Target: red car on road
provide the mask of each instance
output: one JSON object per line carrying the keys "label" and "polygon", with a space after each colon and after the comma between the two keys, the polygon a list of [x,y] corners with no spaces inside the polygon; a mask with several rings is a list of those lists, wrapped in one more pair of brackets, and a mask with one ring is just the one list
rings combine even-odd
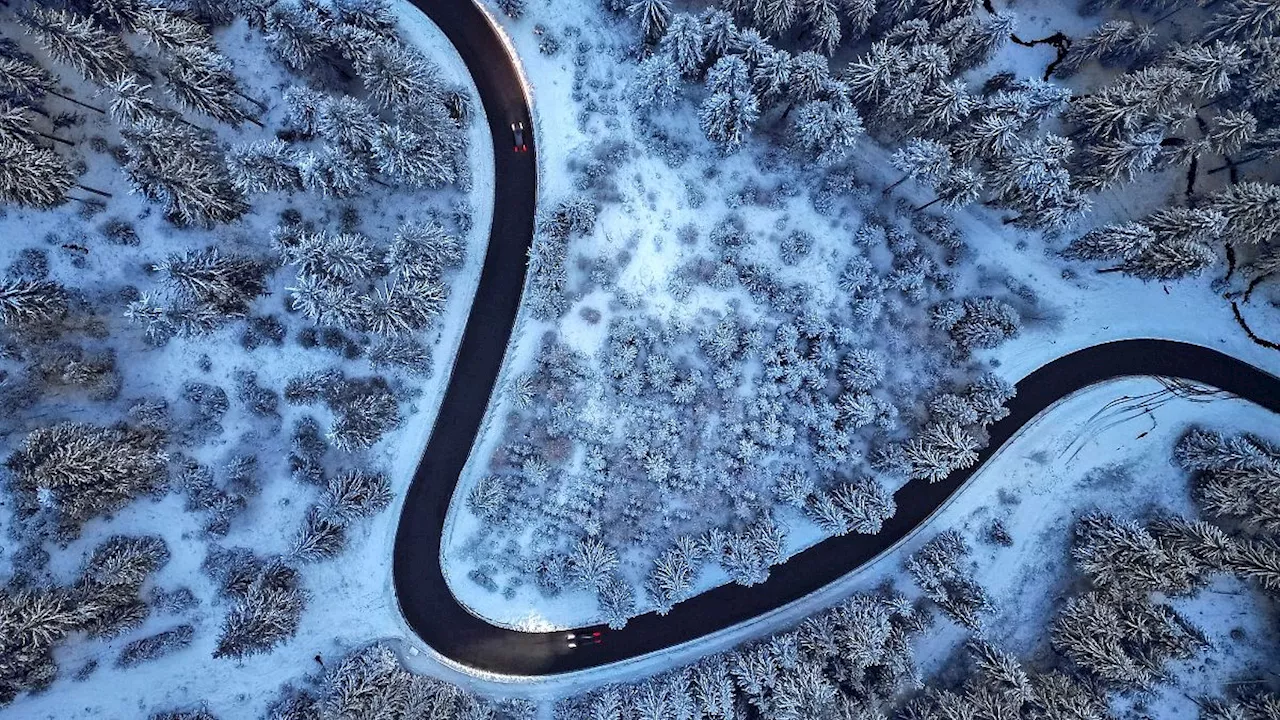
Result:
{"label": "red car on road", "polygon": [[527,152],[528,148],[525,135],[525,124],[521,121],[516,121],[511,124],[513,136],[514,151],[518,153]]}

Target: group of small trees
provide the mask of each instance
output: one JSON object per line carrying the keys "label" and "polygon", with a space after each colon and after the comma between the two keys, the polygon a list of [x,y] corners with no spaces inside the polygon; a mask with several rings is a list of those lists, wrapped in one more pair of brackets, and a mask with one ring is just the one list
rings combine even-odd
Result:
{"label": "group of small trees", "polygon": [[363,235],[352,232],[335,234],[309,231],[295,225],[284,225],[275,230],[275,244],[283,262],[296,268],[297,276],[290,290],[293,307],[318,324],[346,330],[368,331],[387,336],[413,333],[427,327],[443,310],[449,291],[443,274],[463,262],[463,245],[437,221],[402,224],[389,246],[380,247]]}
{"label": "group of small trees", "polygon": [[384,474],[354,469],[333,474],[327,482],[320,502],[310,506],[292,546],[292,555],[305,563],[333,558],[343,550],[346,539],[346,528],[357,519],[374,516],[389,504],[392,498],[388,480]]}
{"label": "group of small trees", "polygon": [[276,700],[268,708],[265,720],[348,720],[356,718],[378,718],[382,720],[410,720],[427,717],[439,720],[463,720],[467,718],[493,718],[497,720],[532,720],[536,707],[528,701],[519,699],[492,701],[477,696],[457,686],[426,675],[416,675],[404,669],[391,649],[382,645],[372,645],[354,650],[330,665],[310,687],[299,688],[289,685],[281,689]]}
{"label": "group of small trees", "polygon": [[929,419],[921,431],[904,444],[888,444],[879,449],[874,461],[879,468],[886,471],[902,473],[915,480],[941,481],[957,470],[973,466],[977,461],[986,427],[1008,415],[1005,404],[1016,395],[1014,387],[994,374],[982,375],[962,393],[944,393],[937,395],[928,403]]}
{"label": "group of small trees", "polygon": [[556,708],[557,720],[630,717],[649,720],[671,717],[728,717],[748,713],[770,718],[853,717],[882,713],[890,707],[893,698],[914,674],[910,639],[927,627],[927,620],[902,596],[888,591],[877,595],[856,595],[834,608],[811,617],[799,627],[670,672],[634,683],[608,686],[597,691],[562,701]]}
{"label": "group of small trees", "polygon": [[287,383],[284,393],[285,400],[292,404],[308,404],[322,402],[332,411],[334,418],[327,436],[337,449],[347,452],[352,452],[370,447],[388,431],[399,425],[401,418],[396,397],[381,376],[357,379],[346,378],[340,370],[332,369],[294,377]]}
{"label": "group of small trees", "polygon": [[164,436],[158,429],[134,427],[128,425],[102,426],[80,423],[66,422],[31,431],[5,463],[13,475],[12,486],[18,496],[22,512],[29,515],[46,514],[57,532],[73,536],[78,534],[80,525],[88,519],[118,510],[134,498],[161,488],[165,480],[167,457],[164,451]]}
{"label": "group of small trees", "polygon": [[72,632],[85,632],[94,637],[110,638],[141,625],[150,609],[138,594],[151,575],[168,561],[169,553],[164,541],[157,537],[114,536],[97,546],[71,587],[22,587],[12,584],[0,588],[0,707],[12,702],[20,692],[44,690],[56,677],[58,670],[53,654],[54,649]]}
{"label": "group of small trees", "polygon": [[172,255],[150,267],[164,281],[167,291],[164,298],[146,294],[129,304],[124,316],[142,325],[149,341],[160,345],[175,336],[191,336],[210,332],[230,320],[247,316],[253,301],[265,292],[268,267],[266,263],[248,256],[220,253],[217,248],[211,247],[203,250]]}
{"label": "group of small trees", "polygon": [[309,594],[302,588],[299,572],[279,558],[260,557],[245,549],[225,549],[213,546],[206,557],[203,568],[217,584],[220,593],[230,604],[217,641],[214,657],[241,658],[269,651],[295,634]]}

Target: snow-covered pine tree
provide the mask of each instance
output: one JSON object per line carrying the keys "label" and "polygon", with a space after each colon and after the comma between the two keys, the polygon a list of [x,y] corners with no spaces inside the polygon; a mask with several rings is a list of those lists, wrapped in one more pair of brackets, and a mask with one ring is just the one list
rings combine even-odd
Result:
{"label": "snow-covered pine tree", "polygon": [[315,562],[333,558],[342,553],[346,543],[345,522],[341,519],[328,514],[318,505],[312,505],[308,510],[294,540],[291,550],[292,557],[303,562]]}
{"label": "snow-covered pine tree", "polygon": [[663,36],[672,17],[672,11],[668,0],[638,0],[627,6],[627,13],[638,22],[642,35],[646,41],[654,41]]}
{"label": "snow-covered pine tree", "polygon": [[389,178],[409,187],[441,187],[455,182],[457,178],[448,149],[434,142],[428,136],[403,127],[383,124],[372,137],[371,155],[379,171]]}
{"label": "snow-covered pine tree", "polygon": [[111,94],[107,110],[113,120],[122,125],[130,125],[140,123],[146,118],[166,115],[167,111],[161,108],[148,93],[152,85],[142,83],[137,75],[131,74],[110,80],[106,85]]}
{"label": "snow-covered pine tree", "polygon": [[385,261],[391,272],[410,280],[438,278],[445,270],[459,266],[464,258],[464,249],[458,238],[446,231],[444,226],[434,221],[422,222],[407,222],[400,226],[386,254]]}
{"label": "snow-covered pine tree", "polygon": [[696,16],[689,13],[677,13],[672,18],[659,46],[660,52],[670,57],[681,73],[687,77],[693,77],[701,73],[706,57],[706,46],[702,24]]}
{"label": "snow-covered pine tree", "polygon": [[932,140],[912,137],[906,144],[895,151],[891,157],[891,163],[894,168],[904,173],[903,177],[886,188],[886,192],[913,177],[928,187],[934,187],[951,171],[952,161],[950,149],[942,143]]}
{"label": "snow-covered pine tree", "polygon": [[214,43],[210,34],[204,27],[192,19],[164,7],[145,4],[135,19],[133,29],[145,37],[147,41],[167,53],[174,53],[195,48],[213,51]]}
{"label": "snow-covered pine tree", "polygon": [[246,256],[220,253],[214,246],[202,250],[170,255],[167,259],[152,266],[153,270],[162,274],[172,287],[186,300],[215,309],[218,313],[234,317],[241,317],[247,314],[252,302],[266,291],[266,273],[264,264]]}
{"label": "snow-covered pine tree", "polygon": [[372,139],[378,131],[378,121],[369,107],[363,102],[352,96],[331,97],[319,105],[316,121],[316,130],[321,137],[350,153],[368,153]]}
{"label": "snow-covered pine tree", "polygon": [[438,279],[403,280],[398,279],[382,285],[371,295],[364,296],[362,316],[365,326],[372,332],[383,335],[393,335],[412,332],[427,327],[442,310],[447,299],[447,290]]}
{"label": "snow-covered pine tree", "polygon": [[368,189],[369,171],[364,159],[339,148],[326,146],[315,152],[304,152],[299,156],[298,169],[305,189],[325,195],[341,198],[352,197]]}
{"label": "snow-covered pine tree", "polygon": [[1263,246],[1273,244],[1280,238],[1280,186],[1261,182],[1245,181],[1226,188],[1210,197],[1205,206],[1221,213],[1228,220],[1224,234],[1227,240],[1233,244]]}
{"label": "snow-covered pine tree", "polygon": [[171,61],[163,72],[167,81],[166,90],[181,106],[235,126],[247,120],[261,127],[263,125],[240,106],[238,84],[230,62],[225,56],[197,45],[190,45],[174,51],[171,56]]}
{"label": "snow-covered pine tree", "polygon": [[116,78],[133,72],[135,60],[121,37],[107,30],[92,19],[67,10],[58,10],[32,6],[19,14],[19,19],[25,29],[54,60],[69,65],[92,82],[104,84]]}
{"label": "snow-covered pine tree", "polygon": [[353,65],[372,101],[382,108],[399,108],[419,104],[439,104],[442,98],[437,68],[417,51],[401,42],[385,41],[364,49]]}
{"label": "snow-covered pine tree", "polygon": [[740,147],[752,130],[760,114],[758,102],[752,91],[741,91],[732,93],[717,93],[708,97],[699,108],[699,122],[707,137],[727,152],[731,152]]}
{"label": "snow-covered pine tree", "polygon": [[232,147],[227,154],[226,163],[231,183],[241,192],[247,195],[256,193],[285,192],[301,189],[302,185],[301,177],[297,167],[298,159],[296,149],[277,139],[263,139]]}
{"label": "snow-covered pine tree", "polygon": [[67,295],[63,286],[51,281],[10,280],[0,282],[0,324],[13,328],[38,326],[57,322],[65,316],[67,311]]}
{"label": "snow-covered pine tree", "polygon": [[278,57],[294,70],[301,70],[313,62],[326,48],[329,41],[324,32],[325,23],[314,10],[299,3],[287,1],[271,3],[263,20],[267,40]]}
{"label": "snow-covered pine tree", "polygon": [[318,131],[317,125],[322,105],[328,101],[328,96],[323,93],[302,85],[295,85],[284,90],[283,97],[286,107],[285,123],[293,130],[305,137],[314,136]]}
{"label": "snow-covered pine tree", "polygon": [[675,103],[682,88],[682,80],[680,71],[674,62],[668,55],[659,53],[643,60],[637,67],[631,86],[635,91],[633,95],[634,101],[641,107],[665,108]]}
{"label": "snow-covered pine tree", "polygon": [[175,224],[207,226],[236,220],[248,210],[248,206],[240,192],[231,182],[222,152],[209,135],[188,125],[156,117],[149,117],[122,132],[126,158],[125,169],[137,191],[151,200],[167,204],[166,217]]}
{"label": "snow-covered pine tree", "polygon": [[69,191],[76,186],[76,173],[62,157],[52,150],[40,147],[28,142],[10,141],[0,142],[0,202],[42,209],[55,207],[67,201]]}

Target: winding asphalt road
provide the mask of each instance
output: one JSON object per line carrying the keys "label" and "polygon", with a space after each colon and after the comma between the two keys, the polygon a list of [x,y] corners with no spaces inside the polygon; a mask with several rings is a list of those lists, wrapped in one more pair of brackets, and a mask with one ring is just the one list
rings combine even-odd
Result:
{"label": "winding asphalt road", "polygon": [[634,618],[623,630],[606,632],[604,644],[574,649],[567,648],[564,633],[522,633],[494,626],[471,614],[455,600],[442,573],[440,554],[444,523],[454,489],[476,437],[502,362],[518,309],[535,212],[536,166],[534,153],[512,153],[510,122],[519,119],[532,126],[519,71],[487,17],[469,0],[411,0],[443,30],[463,58],[479,90],[494,139],[496,183],[494,222],[476,297],[435,426],[405,500],[394,547],[393,581],[403,616],[423,641],[442,655],[465,666],[508,675],[544,675],[589,668],[654,652],[719,631],[801,598],[868,562],[919,525],[1024,425],[1059,399],[1094,383],[1125,376],[1152,375],[1179,378],[1213,386],[1280,413],[1280,379],[1234,358],[1199,346],[1160,340],[1126,340],[1095,346],[1058,358],[1018,382],[1009,416],[990,427],[991,440],[972,468],[956,472],[939,483],[910,482],[896,493],[897,512],[876,536],[851,535],[827,539],[773,569],[767,582],[751,587],[724,585],[679,604],[665,617],[650,613]]}

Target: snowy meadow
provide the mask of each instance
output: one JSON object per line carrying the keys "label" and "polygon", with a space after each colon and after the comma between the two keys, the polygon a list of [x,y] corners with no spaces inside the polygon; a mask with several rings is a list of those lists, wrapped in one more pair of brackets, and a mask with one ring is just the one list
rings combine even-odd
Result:
{"label": "snowy meadow", "polygon": [[[741,627],[612,668],[518,682],[470,673],[422,648],[400,617],[389,575],[398,509],[430,433],[478,281],[493,213],[493,148],[477,91],[456,51],[417,8],[383,0],[9,0],[0,18],[0,717],[319,720],[422,718],[608,720],[861,718],[1280,719],[1280,437],[1273,413],[1208,389],[1145,378],[1094,386],[1047,410],[902,544],[820,592]],[[1280,374],[1280,6],[1268,0],[1080,0],[480,0],[509,37],[531,89],[539,164],[538,213],[523,298],[497,387],[450,506],[440,562],[457,600],[491,624],[537,632],[626,622],[724,584],[757,585],[791,556],[832,535],[875,535],[895,512],[893,491],[972,466],[1021,376],[1069,350],[1128,336],[1200,343]]]}

